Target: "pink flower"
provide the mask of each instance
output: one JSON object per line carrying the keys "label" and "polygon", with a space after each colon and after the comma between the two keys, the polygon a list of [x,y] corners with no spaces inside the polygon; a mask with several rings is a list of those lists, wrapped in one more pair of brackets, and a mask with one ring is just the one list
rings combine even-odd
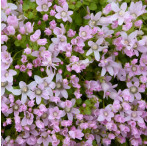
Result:
{"label": "pink flower", "polygon": [[36,30],[34,34],[30,36],[30,40],[33,42],[37,41],[39,38],[41,34],[41,32],[39,28],[38,30]]}
{"label": "pink flower", "polygon": [[28,54],[26,55],[31,54],[31,49],[27,47],[28,48],[24,49],[24,53]]}
{"label": "pink flower", "polygon": [[133,111],[129,110],[125,113],[129,116],[125,117],[125,121],[130,121],[131,120],[138,121],[140,123],[144,123],[144,121],[142,117],[141,118],[142,114],[142,111]]}
{"label": "pink flower", "polygon": [[9,33],[9,35],[14,35],[15,33],[15,28],[12,26],[8,26],[7,29]]}
{"label": "pink flower", "polygon": [[118,19],[118,24],[121,25],[122,25],[126,18],[127,20],[129,18],[129,14],[130,13],[126,12],[127,7],[127,3],[126,2],[122,3],[121,7],[119,9],[119,5],[113,2],[112,1],[111,6],[112,10],[116,13],[115,14],[111,16],[112,21],[114,21]]}
{"label": "pink flower", "polygon": [[52,33],[52,32],[49,28],[45,28],[45,31],[44,31],[46,35],[50,36]]}
{"label": "pink flower", "polygon": [[87,25],[84,27],[80,27],[79,34],[80,37],[85,40],[92,38],[92,29]]}
{"label": "pink flower", "polygon": [[47,132],[42,132],[40,136],[42,137],[38,138],[37,143],[41,145],[43,143],[44,146],[48,146],[49,144],[52,140],[50,136]]}
{"label": "pink flower", "polygon": [[47,43],[47,39],[46,38],[44,39],[38,39],[37,42],[38,45],[46,45]]}
{"label": "pink flower", "polygon": [[73,130],[70,130],[69,133],[70,137],[74,139],[76,139],[76,138],[80,140],[82,140],[82,138],[84,135],[81,130],[77,129]]}
{"label": "pink flower", "polygon": [[39,129],[43,129],[45,127],[44,123],[40,120],[38,120],[36,121],[36,125]]}
{"label": "pink flower", "polygon": [[76,31],[74,31],[71,29],[69,29],[68,33],[67,31],[68,35],[67,33],[68,37],[74,37],[76,33]]}
{"label": "pink flower", "polygon": [[5,70],[1,72],[2,77],[1,80],[3,82],[11,82],[9,83],[13,82],[13,76],[14,76],[18,73],[14,70],[10,69],[9,70]]}
{"label": "pink flower", "polygon": [[8,69],[12,62],[12,59],[10,53],[6,52],[8,51],[4,51],[2,52],[1,53],[1,61],[2,59],[1,66],[1,70],[5,70]]}
{"label": "pink flower", "polygon": [[112,111],[111,113],[111,108],[109,104],[105,109],[100,109],[98,119],[96,120],[101,121],[105,121],[103,120],[111,121],[111,118],[114,117],[114,113]]}
{"label": "pink flower", "polygon": [[113,75],[116,76],[121,68],[121,64],[113,61],[112,58],[113,57],[110,57],[106,59],[102,59],[99,64],[100,65],[97,65],[102,67],[101,76],[103,76],[107,73],[105,72],[109,72],[109,73],[112,77]]}
{"label": "pink flower", "polygon": [[27,110],[25,113],[24,111],[24,117],[21,122],[22,127],[23,126],[30,125],[33,123],[33,118],[34,118],[33,114],[28,112]]}
{"label": "pink flower", "polygon": [[96,43],[95,43],[91,41],[88,42],[88,44],[91,48],[87,51],[86,56],[88,56],[93,53],[94,53],[95,58],[98,62],[100,60],[100,56],[99,52],[106,48],[108,48],[108,46],[103,46],[102,48],[101,44],[102,44],[104,39],[103,38],[99,38],[101,39],[98,39]]}
{"label": "pink flower", "polygon": [[66,85],[63,81],[61,74],[57,73],[56,76],[56,80],[55,93],[56,96],[60,96],[66,98],[68,98],[68,94],[66,90],[66,89],[70,89],[70,85],[69,87],[67,83]]}
{"label": "pink flower", "polygon": [[27,22],[25,25],[26,30],[28,33],[32,33],[33,32],[33,28],[34,22],[32,25],[31,22]]}
{"label": "pink flower", "polygon": [[146,9],[145,11],[146,5],[143,6],[142,2],[140,1],[135,3],[133,2],[131,2],[131,4],[129,8],[130,15],[131,15],[133,19],[135,19],[141,15],[145,13],[146,13]]}
{"label": "pink flower", "polygon": [[49,95],[53,95],[52,94],[50,91],[52,90],[47,90],[44,86],[43,81],[39,76],[35,75],[34,77],[35,81],[33,83],[32,81],[32,86],[30,88],[32,92],[28,93],[31,95],[29,95],[30,99],[32,99],[36,98],[36,103],[39,104],[41,103],[41,98],[45,98],[43,99],[48,100],[49,99]]}
{"label": "pink flower", "polygon": [[55,108],[50,108],[49,111],[49,115],[48,119],[51,120],[57,119],[58,121],[61,117],[65,116],[65,114],[61,109],[60,111],[58,107],[53,107]]}
{"label": "pink flower", "polygon": [[13,26],[15,29],[18,25],[18,21],[17,17],[13,15],[11,16],[9,15],[7,19],[7,23],[11,26]]}
{"label": "pink flower", "polygon": [[90,18],[91,16],[90,20],[91,19],[89,22],[89,25],[92,27],[94,27],[100,24],[100,22],[99,21],[102,14],[102,12],[97,12],[99,13],[96,13],[95,17],[93,13],[92,12]]}
{"label": "pink flower", "polygon": [[[127,85],[128,89],[129,87],[129,91],[133,99],[135,96],[137,100],[140,100],[141,98],[141,94],[138,92],[143,92],[146,90],[140,87],[138,78],[134,77],[131,82],[128,82]],[[134,83],[133,84],[133,82],[134,82]]]}
{"label": "pink flower", "polygon": [[137,33],[137,31],[132,32],[130,35],[129,34],[128,36],[126,32],[122,32],[120,33],[122,38],[121,43],[125,48],[125,49],[130,50],[133,48],[136,41]]}
{"label": "pink flower", "polygon": [[68,118],[68,120],[73,121],[73,113],[75,115],[80,113],[79,109],[75,108],[72,107],[75,105],[75,99],[70,100],[72,101],[66,100],[65,102],[61,102],[59,103],[60,107],[62,107],[64,110],[64,114],[67,114]]}
{"label": "pink flower", "polygon": [[50,9],[48,8],[53,4],[50,2],[47,1],[49,0],[36,0],[36,2],[38,6],[36,9],[37,11],[42,12],[42,11],[46,12]]}
{"label": "pink flower", "polygon": [[74,13],[72,11],[68,11],[68,5],[66,2],[63,6],[63,8],[59,6],[56,6],[56,10],[58,13],[54,16],[58,19],[62,19],[65,23],[67,21],[72,22],[72,20],[70,16],[71,15]]}

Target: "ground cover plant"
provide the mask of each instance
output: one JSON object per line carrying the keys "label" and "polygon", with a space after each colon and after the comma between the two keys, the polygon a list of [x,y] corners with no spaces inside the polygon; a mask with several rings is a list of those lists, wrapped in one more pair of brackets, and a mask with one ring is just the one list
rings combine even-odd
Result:
{"label": "ground cover plant", "polygon": [[131,146],[143,146],[147,144],[147,84],[147,29],[146,0],[62,0],[1,0],[1,136],[1,142],[3,146],[69,146]]}

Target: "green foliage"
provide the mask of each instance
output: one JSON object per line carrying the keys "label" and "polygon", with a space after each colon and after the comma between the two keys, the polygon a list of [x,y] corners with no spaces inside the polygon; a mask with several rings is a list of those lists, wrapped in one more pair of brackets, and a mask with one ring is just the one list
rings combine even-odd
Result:
{"label": "green foliage", "polygon": [[91,3],[89,7],[91,11],[92,10],[96,10],[97,9],[97,5],[95,3]]}

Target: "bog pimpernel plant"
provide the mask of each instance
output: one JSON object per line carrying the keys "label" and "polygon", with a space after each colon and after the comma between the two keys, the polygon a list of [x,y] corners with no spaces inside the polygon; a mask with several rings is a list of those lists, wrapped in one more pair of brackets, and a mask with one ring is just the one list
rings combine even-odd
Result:
{"label": "bog pimpernel plant", "polygon": [[1,140],[3,146],[25,146],[29,145],[40,146],[106,146],[110,145],[115,146],[143,146],[147,144],[147,129],[146,131],[147,111],[146,107],[147,95],[146,87],[147,81],[147,55],[146,36],[147,29],[146,0],[47,0],[1,0],[1,111],[2,135]]}

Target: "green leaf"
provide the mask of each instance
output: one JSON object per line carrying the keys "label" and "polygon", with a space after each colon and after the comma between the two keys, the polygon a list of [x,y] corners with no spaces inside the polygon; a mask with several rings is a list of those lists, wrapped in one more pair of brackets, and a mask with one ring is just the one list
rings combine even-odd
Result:
{"label": "green leaf", "polygon": [[82,4],[79,0],[76,4],[77,9],[78,8],[82,6]]}
{"label": "green leaf", "polygon": [[31,19],[34,17],[34,14],[31,12],[28,13],[28,18]]}
{"label": "green leaf", "polygon": [[81,25],[82,24],[82,20],[80,14],[79,13],[75,13],[74,17],[75,19],[74,20],[77,25]]}
{"label": "green leaf", "polygon": [[32,2],[30,6],[30,8],[35,9],[36,7],[36,3],[34,3]]}
{"label": "green leaf", "polygon": [[82,99],[80,98],[78,99],[76,99],[76,102],[79,106],[82,102]]}
{"label": "green leaf", "polygon": [[24,11],[29,9],[29,4],[25,3],[23,5],[23,9]]}
{"label": "green leaf", "polygon": [[75,5],[69,5],[69,9],[75,10],[73,9],[75,9]]}
{"label": "green leaf", "polygon": [[11,132],[11,131],[12,130],[8,129],[6,130],[5,131],[5,136],[10,136]]}
{"label": "green leaf", "polygon": [[84,110],[84,113],[87,115],[91,115],[91,109],[88,107],[87,106]]}
{"label": "green leaf", "polygon": [[97,9],[97,5],[95,3],[91,3],[89,7],[91,11],[92,10],[96,10]]}
{"label": "green leaf", "polygon": [[91,106],[91,104],[90,100],[86,100],[84,103],[88,106]]}

